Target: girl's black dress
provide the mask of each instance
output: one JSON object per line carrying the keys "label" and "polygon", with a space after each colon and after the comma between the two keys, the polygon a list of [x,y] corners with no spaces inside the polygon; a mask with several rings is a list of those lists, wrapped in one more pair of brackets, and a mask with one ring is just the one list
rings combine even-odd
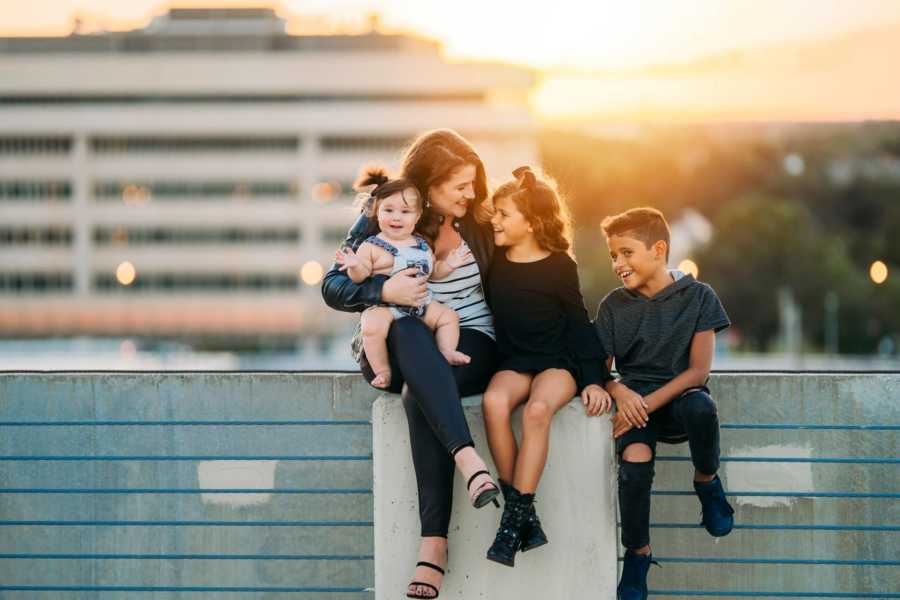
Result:
{"label": "girl's black dress", "polygon": [[605,363],[605,356],[595,329],[588,317],[580,290],[576,263],[567,253],[557,252],[537,261],[522,263],[508,261],[504,248],[497,248],[488,278],[489,297],[494,313],[498,353],[500,363],[498,369],[535,374],[550,368],[567,369],[577,381],[579,391],[591,383],[602,384],[609,376]]}

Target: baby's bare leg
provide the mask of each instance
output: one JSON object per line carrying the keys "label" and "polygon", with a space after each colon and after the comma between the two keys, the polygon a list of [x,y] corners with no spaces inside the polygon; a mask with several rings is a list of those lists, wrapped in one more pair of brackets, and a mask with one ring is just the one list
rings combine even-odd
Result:
{"label": "baby's bare leg", "polygon": [[361,319],[361,327],[363,347],[367,359],[376,376],[370,384],[376,387],[384,389],[390,386],[391,378],[391,373],[386,339],[391,325],[394,319],[393,315],[387,307],[370,307],[363,312]]}
{"label": "baby's bare leg", "polygon": [[435,333],[436,344],[439,350],[445,357],[451,365],[469,364],[471,358],[467,355],[456,350],[459,340],[459,319],[456,312],[443,304],[433,301],[429,305],[423,318],[425,322]]}

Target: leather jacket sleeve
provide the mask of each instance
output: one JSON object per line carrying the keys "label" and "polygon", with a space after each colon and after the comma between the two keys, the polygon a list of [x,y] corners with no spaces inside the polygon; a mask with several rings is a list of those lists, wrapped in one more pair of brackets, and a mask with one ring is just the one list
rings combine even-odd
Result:
{"label": "leather jacket sleeve", "polygon": [[[332,309],[350,312],[360,312],[371,306],[381,303],[381,293],[384,282],[389,278],[384,275],[375,275],[358,284],[353,282],[347,274],[338,269],[338,265],[334,263],[331,268],[324,276],[321,288],[322,297],[327,305]],[[349,231],[346,239],[341,247],[347,246],[355,250],[371,235],[377,232],[377,225],[362,213]]]}

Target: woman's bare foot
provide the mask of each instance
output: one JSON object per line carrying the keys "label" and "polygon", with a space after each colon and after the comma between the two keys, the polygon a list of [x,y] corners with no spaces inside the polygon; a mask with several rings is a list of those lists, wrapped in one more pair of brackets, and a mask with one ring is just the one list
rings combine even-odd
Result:
{"label": "woman's bare foot", "polygon": [[467,355],[463,353],[456,350],[452,350],[448,351],[442,351],[442,353],[448,362],[450,364],[456,366],[467,364],[471,361],[471,358]]}
{"label": "woman's bare foot", "polygon": [[390,370],[378,372],[371,382],[372,387],[373,386],[381,389],[385,389],[389,387],[391,382],[391,374]]}
{"label": "woman's bare foot", "polygon": [[[411,582],[408,587],[407,596],[414,598],[436,598],[436,592],[429,585],[439,590],[443,579],[443,574],[433,568],[425,566],[417,566]],[[446,568],[447,560],[447,538],[434,536],[422,538],[418,555],[418,561],[430,563],[442,568]]]}

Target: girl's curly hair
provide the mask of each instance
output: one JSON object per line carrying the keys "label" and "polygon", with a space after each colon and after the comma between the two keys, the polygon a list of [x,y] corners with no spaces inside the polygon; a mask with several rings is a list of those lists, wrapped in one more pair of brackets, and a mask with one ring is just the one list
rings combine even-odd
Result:
{"label": "girl's curly hair", "polygon": [[535,239],[540,247],[551,252],[565,252],[573,256],[572,241],[572,223],[569,211],[565,203],[551,184],[537,178],[529,166],[522,166],[512,172],[515,180],[504,183],[495,190],[492,196],[494,204],[501,198],[510,197],[533,229]]}

